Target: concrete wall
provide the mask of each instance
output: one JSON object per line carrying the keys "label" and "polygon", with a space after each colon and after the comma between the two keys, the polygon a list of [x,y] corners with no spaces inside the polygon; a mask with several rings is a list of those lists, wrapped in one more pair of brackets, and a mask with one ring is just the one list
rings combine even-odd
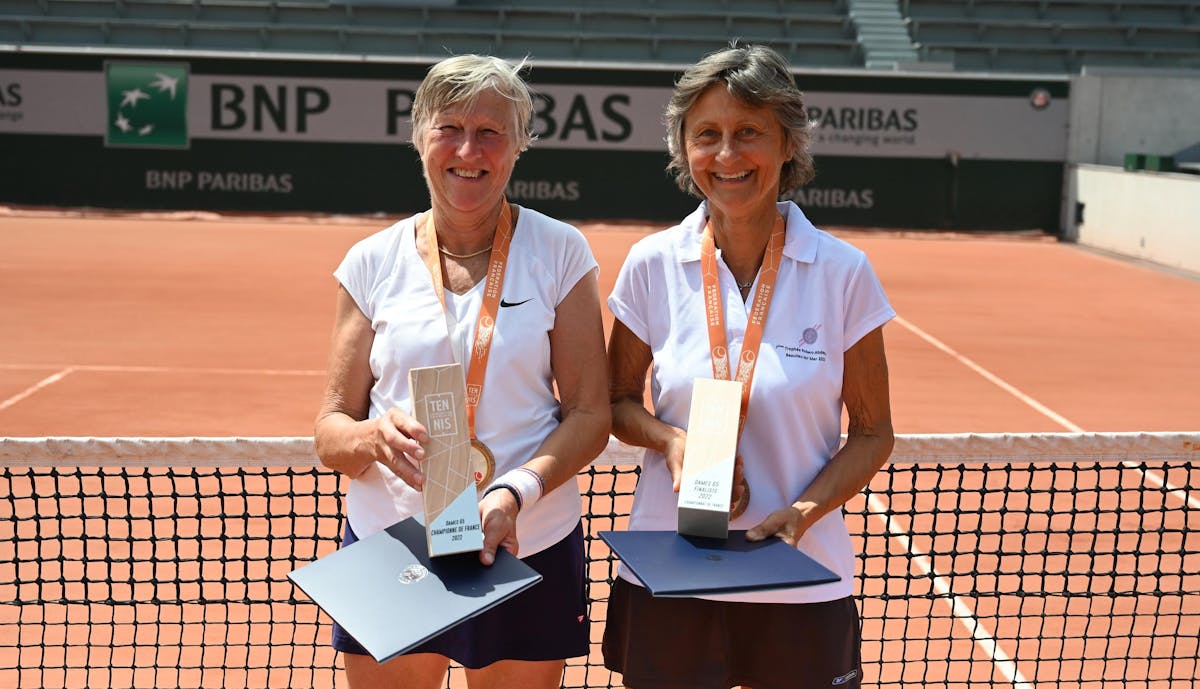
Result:
{"label": "concrete wall", "polygon": [[[1125,68],[1092,69],[1072,79],[1070,125],[1064,183],[1061,226],[1063,239],[1200,274],[1200,175],[1123,171],[1125,153],[1171,155],[1200,141],[1200,70],[1145,70]],[[1077,210],[1082,203],[1083,222],[1078,222]]]}
{"label": "concrete wall", "polygon": [[1122,166],[1125,153],[1135,152],[1168,155],[1200,141],[1200,70],[1161,71],[1110,68],[1086,72],[1072,79],[1071,91],[1070,135],[1066,162]]}
{"label": "concrete wall", "polygon": [[1078,209],[1083,221],[1075,225],[1076,239],[1080,244],[1200,274],[1200,175],[1174,173],[1130,172],[1112,166],[1070,165],[1067,172],[1075,201],[1083,207]]}

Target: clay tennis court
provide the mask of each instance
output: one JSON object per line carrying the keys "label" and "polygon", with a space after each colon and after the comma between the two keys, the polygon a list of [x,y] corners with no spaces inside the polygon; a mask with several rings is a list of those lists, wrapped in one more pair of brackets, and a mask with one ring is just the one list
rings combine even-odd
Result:
{"label": "clay tennis court", "polygon": [[[322,384],[336,285],[330,274],[350,244],[390,223],[390,219],[247,218],[200,216],[67,215],[11,211],[0,222],[0,436],[309,436]],[[1112,431],[1194,431],[1200,429],[1200,319],[1200,280],[1030,235],[959,235],[829,229],[868,253],[900,317],[886,327],[894,423],[897,433]],[[936,554],[939,538],[962,528],[953,519],[920,524],[920,515],[975,478],[950,474],[935,482],[897,485],[889,507],[904,515],[897,529],[914,539],[894,533],[884,548],[915,556],[870,563],[864,575],[865,613],[876,627],[904,619],[905,636],[930,639],[916,649],[901,644],[863,649],[896,662],[906,657],[948,658],[962,653],[954,618],[931,619],[918,598],[898,612],[886,601],[890,579],[923,560],[918,553],[934,551],[933,568],[953,572],[962,556],[1022,586],[1047,585],[1024,577],[1039,574],[1020,558]],[[1031,686],[1044,677],[1093,676],[1100,670],[1009,662],[1002,642],[990,646],[977,629],[965,653],[992,654],[982,677],[977,666],[947,667],[945,677],[908,678],[897,668],[888,681],[941,686]],[[1142,471],[1130,471],[1063,486],[1058,474],[1034,471],[1016,480],[1029,483],[1025,514],[1076,510],[1080,492],[1094,491],[1097,502],[1126,500],[1115,489],[1143,483]],[[601,292],[607,295],[628,246],[654,227],[626,223],[580,223],[601,265]],[[1200,523],[1193,473],[1175,473],[1173,490],[1156,496],[1168,534],[1189,533]],[[1095,530],[1115,531],[1124,524],[1091,524],[1093,541],[1081,544],[1073,530],[1047,552],[1106,547]],[[1013,620],[1021,601],[985,599],[971,614]],[[1069,610],[1042,619],[1041,625],[1095,625],[1091,617]],[[986,539],[1007,540],[1004,526],[989,526],[966,538],[990,553]],[[1182,659],[1178,676],[1196,676],[1194,644],[1171,651]],[[1176,636],[1199,636],[1197,609],[1184,609]],[[1062,563],[1039,566],[1063,570],[1069,583],[1088,566],[1068,554]],[[1200,564],[1189,560],[1174,563],[1193,591]],[[1107,625],[1140,624],[1113,610],[1096,611]],[[111,677],[113,685],[153,683],[134,674]],[[1117,601],[1150,615],[1154,600]],[[1128,686],[1169,686],[1151,673]],[[1092,657],[1094,648],[1070,648],[1063,657]],[[966,508],[1001,513],[1006,505],[982,504]],[[42,684],[78,686],[70,674]],[[988,630],[1002,638],[1024,635],[1020,630]],[[868,635],[892,639],[892,631],[874,628]],[[194,673],[180,672],[179,683],[190,687]],[[945,585],[955,591],[967,584],[953,578]],[[1093,585],[1129,586],[1116,579]]]}
{"label": "clay tennis court", "polygon": [[[5,436],[309,435],[323,381],[336,285],[331,273],[350,244],[390,223],[385,219],[325,219],[103,216],[83,218],[10,212],[0,217],[0,426]],[[1200,318],[1200,280],[1104,256],[1041,236],[909,234],[830,230],[867,251],[900,317],[886,328],[895,427],[898,433],[1194,430],[1200,427]],[[601,292],[606,297],[629,244],[655,227],[580,222],[601,265]]]}

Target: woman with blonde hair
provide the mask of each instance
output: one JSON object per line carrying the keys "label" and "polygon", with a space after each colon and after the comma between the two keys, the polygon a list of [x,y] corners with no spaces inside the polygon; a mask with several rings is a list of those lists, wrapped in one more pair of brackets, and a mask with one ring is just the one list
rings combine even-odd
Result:
{"label": "woman with blonde hair", "polygon": [[479,510],[484,534],[480,560],[490,566],[498,548],[506,548],[544,576],[541,582],[527,591],[383,664],[376,663],[353,638],[335,624],[332,644],[343,653],[350,687],[405,687],[431,689],[442,686],[450,661],[463,665],[470,688],[558,688],[566,658],[588,654],[581,502],[574,476],[606,447],[609,428],[606,371],[595,261],[582,234],[572,226],[507,202],[504,193],[519,154],[531,143],[532,99],[518,67],[494,57],[463,55],[434,64],[415,95],[412,138],[422,163],[432,207],[361,241],[350,250],[335,273],[340,285],[325,396],[315,427],[316,448],[323,464],[349,476],[345,545],[421,511],[425,430],[413,417],[408,370],[460,361],[468,381],[480,389],[470,428],[481,477]]}

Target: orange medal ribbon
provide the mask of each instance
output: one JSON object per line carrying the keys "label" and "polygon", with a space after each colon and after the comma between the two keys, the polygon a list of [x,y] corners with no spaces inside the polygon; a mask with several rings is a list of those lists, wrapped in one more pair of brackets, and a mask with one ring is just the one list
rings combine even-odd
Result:
{"label": "orange medal ribbon", "polygon": [[[475,425],[475,412],[481,398],[484,381],[507,262],[508,253],[514,231],[511,208],[506,199],[502,199],[502,210],[493,240],[482,301],[475,328],[470,359],[467,365],[466,382],[466,406],[468,425],[472,440],[476,440]],[[426,221],[426,252],[425,261],[433,280],[434,289],[445,310],[444,284],[439,256],[439,246],[431,212]]]}
{"label": "orange medal ribbon", "polygon": [[739,423],[739,439],[746,419],[751,387],[760,346],[782,256],[785,237],[785,224],[782,217],[777,216],[767,245],[750,311],[736,373],[731,375],[713,229],[710,222],[706,222],[702,237],[702,281],[714,379],[732,379],[743,382]]}

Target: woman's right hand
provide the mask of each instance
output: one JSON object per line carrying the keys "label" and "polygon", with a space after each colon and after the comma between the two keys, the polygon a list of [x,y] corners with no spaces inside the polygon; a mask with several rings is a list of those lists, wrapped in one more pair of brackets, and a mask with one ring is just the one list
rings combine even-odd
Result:
{"label": "woman's right hand", "polygon": [[647,372],[652,362],[652,353],[649,345],[642,341],[618,318],[613,324],[609,345],[610,397],[612,413],[612,433],[623,442],[660,451],[672,478],[673,492],[679,493],[687,435],[684,430],[666,423],[653,416],[646,408],[644,391]]}
{"label": "woman's right hand", "polygon": [[375,460],[410,486],[419,491],[423,489],[426,478],[420,467],[426,458],[422,444],[430,441],[426,429],[413,417],[398,408],[392,408],[380,416],[361,423],[365,424],[367,449]]}
{"label": "woman's right hand", "polygon": [[686,431],[672,427],[674,432],[666,442],[663,452],[668,469],[671,474],[673,491],[677,494],[680,490],[684,456],[687,437]]}
{"label": "woman's right hand", "polygon": [[[672,477],[672,486],[675,493],[680,491],[684,455],[688,433],[682,429],[674,428],[674,433],[666,443],[663,454],[669,471]],[[745,482],[742,459],[739,455],[735,457],[735,462],[731,495],[730,511],[733,512],[742,498],[742,494],[749,488]]]}
{"label": "woman's right hand", "polygon": [[339,288],[325,392],[314,428],[315,451],[324,466],[355,479],[377,462],[415,489],[422,490],[425,478],[419,464],[426,458],[420,444],[428,441],[427,430],[405,411],[393,407],[376,418],[370,418],[370,392],[375,380],[369,363],[375,334],[371,324],[344,286]]}

